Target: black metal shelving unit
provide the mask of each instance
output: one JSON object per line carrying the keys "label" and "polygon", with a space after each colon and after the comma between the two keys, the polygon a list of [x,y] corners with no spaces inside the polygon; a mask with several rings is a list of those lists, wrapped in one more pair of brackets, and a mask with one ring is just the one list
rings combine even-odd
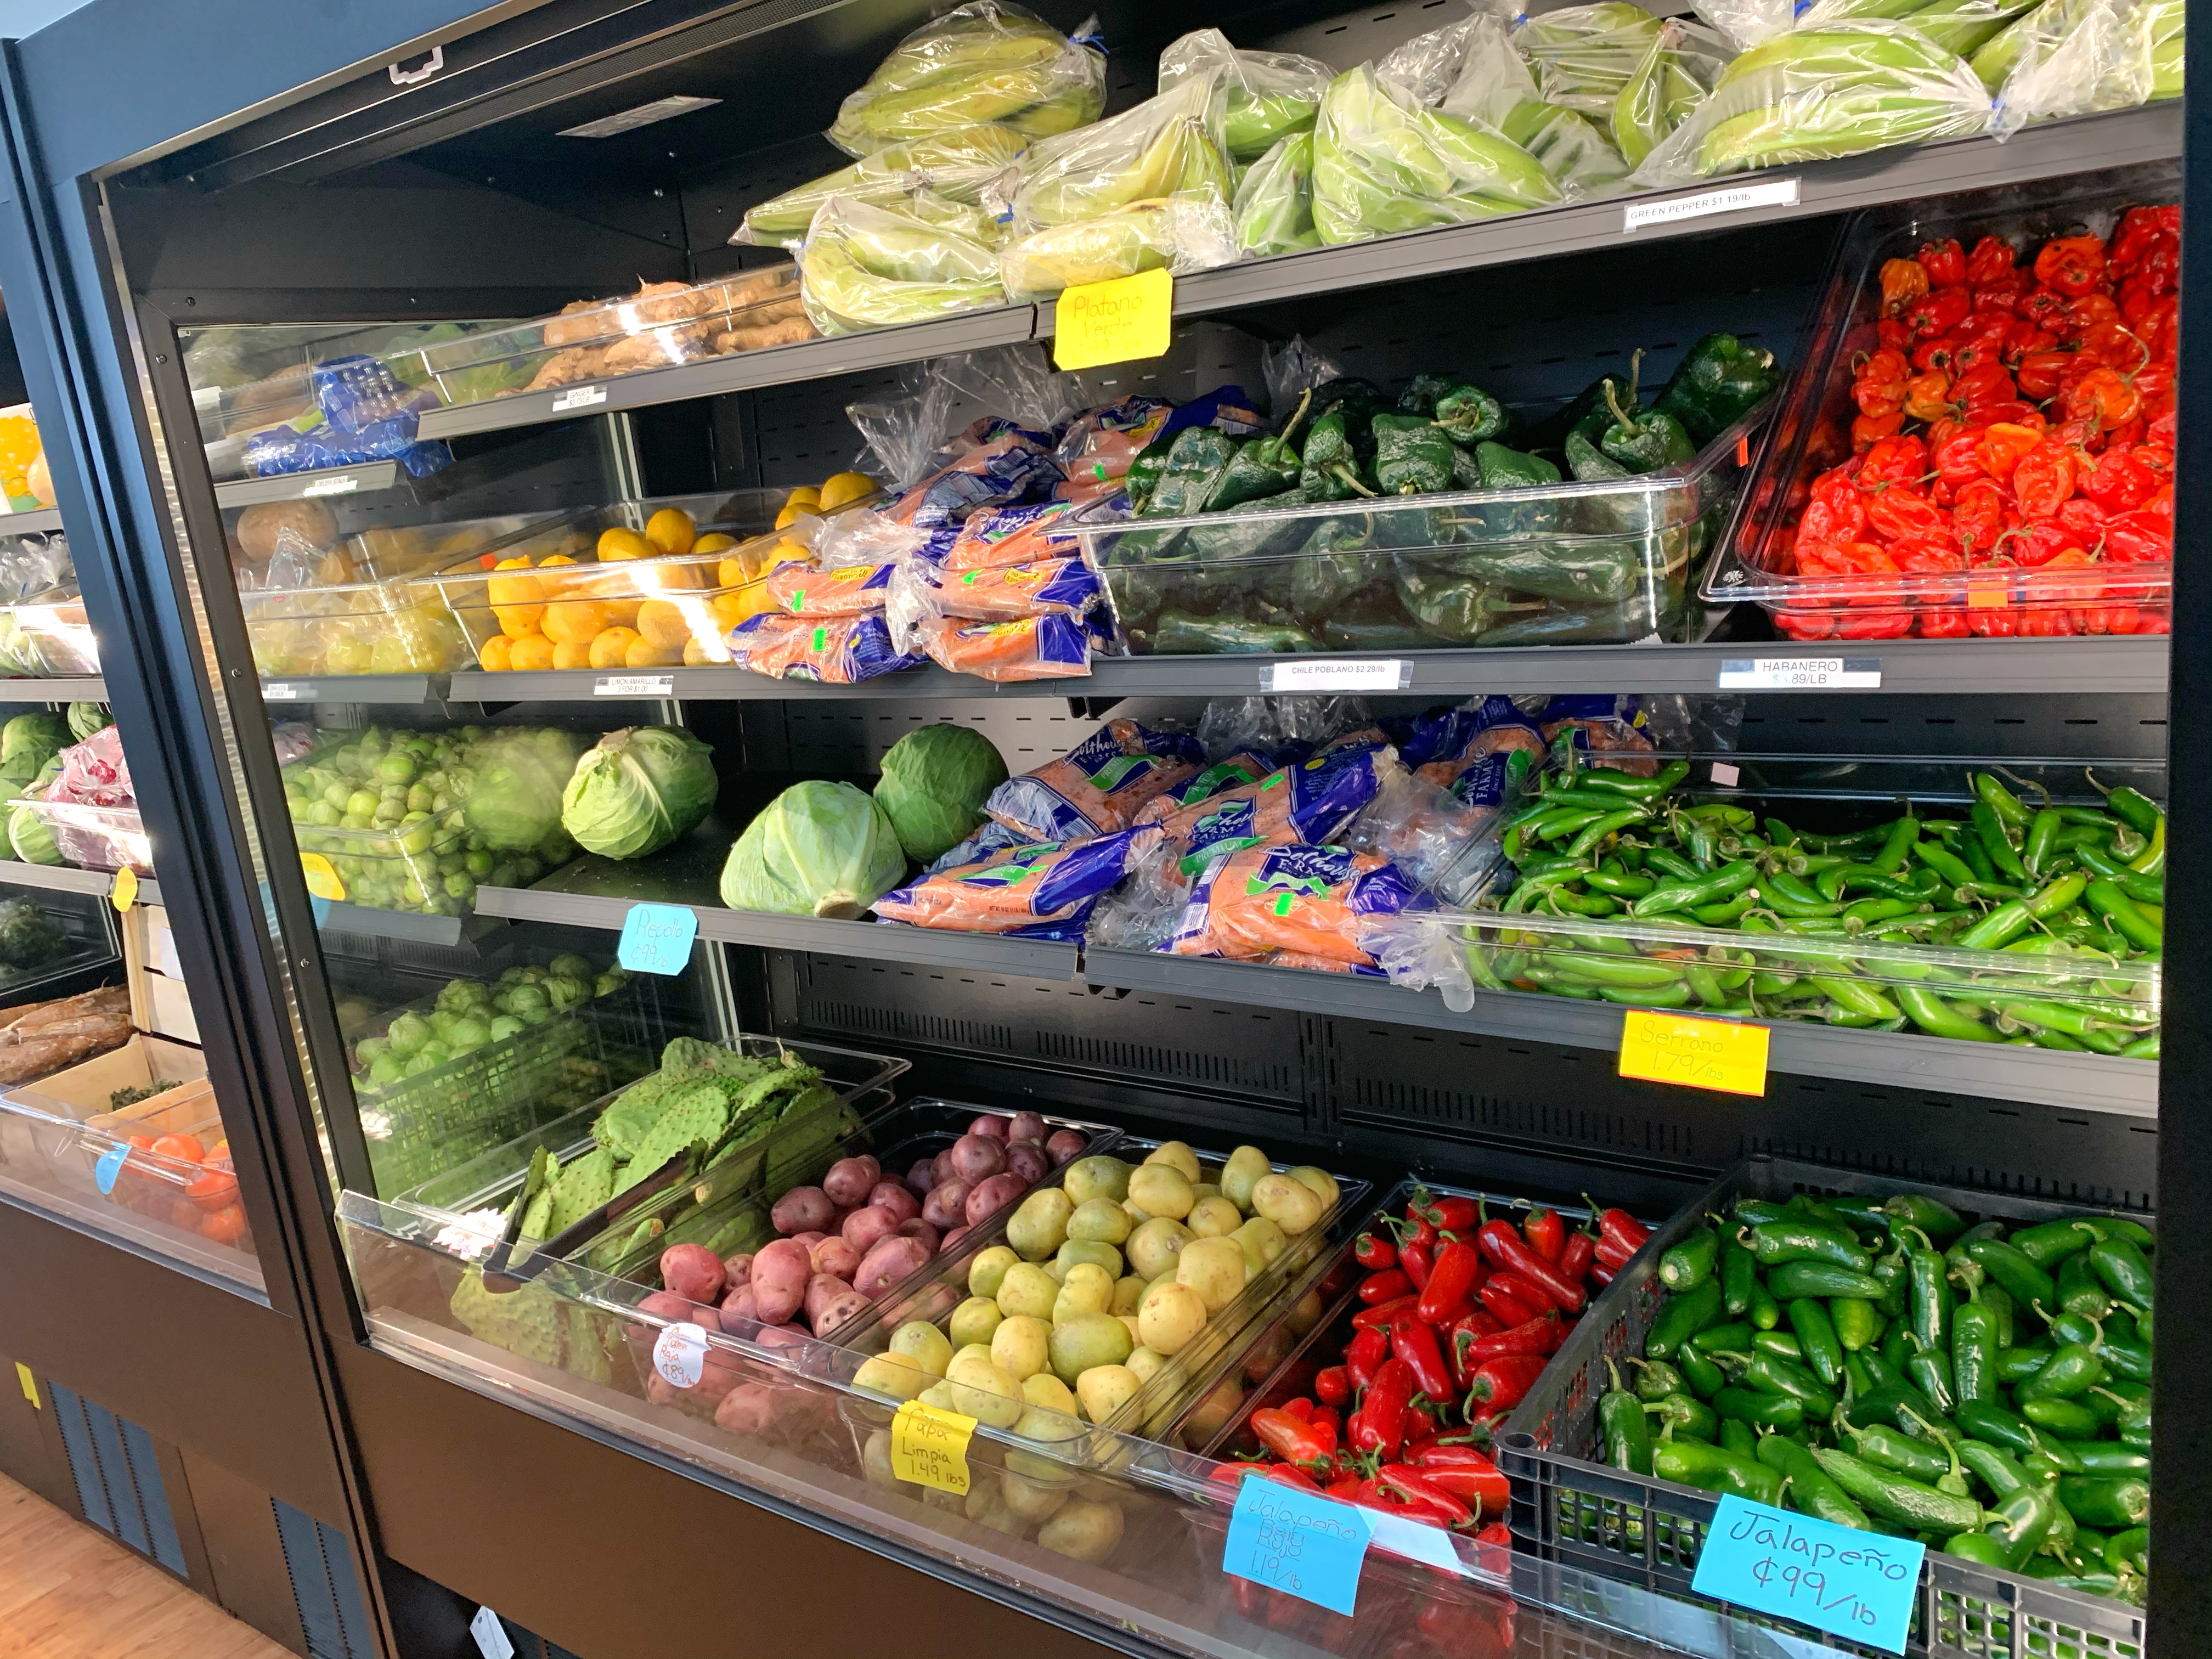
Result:
{"label": "black metal shelving unit", "polygon": [[[649,893],[577,862],[526,887],[480,888],[468,921],[309,901],[261,726],[270,717],[439,724],[495,716],[592,729],[654,715],[681,720],[762,774],[866,777],[890,740],[921,720],[973,721],[1010,753],[1054,754],[1107,708],[1264,693],[1281,659],[1107,659],[1086,681],[994,687],[930,669],[856,687],[763,681],[723,668],[283,678],[258,675],[222,542],[226,513],[290,501],[367,514],[407,490],[390,463],[218,484],[202,463],[180,343],[204,327],[535,315],[578,295],[730,269],[721,234],[748,201],[834,164],[805,134],[923,9],[854,0],[822,9],[577,0],[474,14],[434,1],[247,46],[224,73],[94,131],[70,101],[88,85],[149,86],[173,34],[102,40],[95,1],[9,53],[5,102],[25,214],[4,279],[40,333],[58,407],[58,478],[94,617],[131,650],[103,688],[146,751],[145,810],[165,848],[166,894],[270,1265],[270,1309],[290,1338],[283,1412],[311,1407],[324,1434],[279,1436],[257,1474],[305,1486],[364,1559],[374,1642],[392,1659],[447,1650],[477,1601],[588,1659],[636,1652],[637,1625],[613,1585],[708,1581],[734,1547],[782,1579],[844,1587],[813,1624],[778,1608],[744,1632],[700,1617],[657,1632],[690,1651],[845,1650],[879,1633],[883,1605],[958,1624],[963,1652],[1160,1652],[1143,1630],[790,1500],[536,1378],[488,1375],[469,1353],[368,1327],[332,1219],[340,1187],[372,1192],[332,1002],[337,963],[362,942],[453,971],[524,936],[611,937],[640,897],[691,907],[722,1018],[911,1054],[918,1086],[997,1103],[1052,1099],[1146,1124],[1188,1124],[1371,1166],[1506,1177],[1567,1194],[1601,1175],[1635,1202],[1669,1209],[1743,1152],[1766,1151],[1963,1185],[2174,1210],[2212,1187],[2188,1017],[2205,999],[2200,961],[2167,964],[2168,1066],[1838,1029],[1778,1027],[1768,1097],[1758,1103],[1622,1081],[1612,1073],[1619,1009],[1518,994],[1480,995],[1468,1012],[1379,981],[1139,953],[728,911],[714,892],[726,835],[663,856]],[[1590,292],[1636,273],[1620,316],[1564,349],[1577,365],[1646,327],[1700,331],[1740,314],[1780,349],[1841,215],[1971,192],[2028,197],[2070,175],[2175,162],[2193,143],[2172,105],[1788,170],[1795,198],[1631,229],[1618,198],[1225,268],[1178,284],[1179,350],[1155,371],[1172,390],[1271,339],[1334,327],[1387,374],[1419,343],[1382,339],[1389,312],[1442,339],[1520,283],[1545,289],[1518,357],[1551,362]],[[420,429],[471,459],[534,432],[599,432],[629,495],[798,482],[844,465],[843,404],[894,387],[898,368],[960,351],[1049,338],[1050,307],[1020,306],[426,412]],[[1759,692],[1748,706],[1770,745],[1797,756],[2124,762],[2154,774],[2167,762],[2167,695],[2207,678],[2205,583],[2184,574],[2172,637],[1865,644],[1879,689]],[[1740,610],[1694,643],[1408,653],[1398,696],[1415,705],[1497,691],[1721,695],[1747,665],[1823,660],[1844,649],[1787,642]],[[1291,1],[1181,15],[1125,0],[1106,8],[1119,96],[1142,95],[1154,48],[1184,27],[1218,22],[1243,45],[1315,30],[1339,8]],[[2204,1320],[2183,1312],[2159,1358],[2160,1490],[2187,1492],[2212,1469],[2188,1423],[2207,1392]],[[2161,1508],[2150,1654],[2191,1652],[2191,1579],[2212,1561],[2212,1524]],[[574,123],[699,86],[724,95],[716,109],[580,159],[550,136]],[[2212,914],[2191,827],[2212,819],[2191,748],[2175,745],[2175,914]],[[1419,31],[1422,18],[1344,13],[1356,57]],[[2179,1309],[2212,1263],[2185,1234],[2159,1257]],[[2203,521],[2185,454],[2182,541]],[[2212,326],[2191,328],[2185,370],[2212,359]]]}

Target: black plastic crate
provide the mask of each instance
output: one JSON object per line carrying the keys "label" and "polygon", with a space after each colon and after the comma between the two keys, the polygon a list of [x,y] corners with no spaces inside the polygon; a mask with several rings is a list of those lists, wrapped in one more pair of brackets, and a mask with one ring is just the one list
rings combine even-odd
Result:
{"label": "black plastic crate", "polygon": [[[1918,1194],[1942,1200],[1970,1220],[1999,1218],[2022,1224],[2101,1212],[2085,1206],[1895,1180],[1870,1173],[1761,1157],[1738,1164],[1654,1235],[1591,1310],[1506,1426],[1498,1460],[1514,1484],[1510,1524],[1516,1552],[1638,1583],[1650,1591],[1754,1619],[1743,1609],[1694,1596],[1691,1589],[1699,1550],[1720,1500],[1713,1494],[1595,1462],[1596,1402],[1608,1385],[1607,1364],[1637,1354],[1664,1297],[1656,1275],[1660,1255],[1711,1212],[1724,1212],[1740,1196],[1784,1199],[1800,1190],[1822,1195]],[[1909,1653],[1931,1659],[2142,1659],[2146,1625],[2143,1609],[2111,1599],[2060,1590],[2036,1578],[1981,1566],[1933,1550],[1926,1555]],[[1884,1651],[1820,1636],[1830,1647],[1875,1659]],[[1758,1619],[1794,1632],[1806,1627]]]}

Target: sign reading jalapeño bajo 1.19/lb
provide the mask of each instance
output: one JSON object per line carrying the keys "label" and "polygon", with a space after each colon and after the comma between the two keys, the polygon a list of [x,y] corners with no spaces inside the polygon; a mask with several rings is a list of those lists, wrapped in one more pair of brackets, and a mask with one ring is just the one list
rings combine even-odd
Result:
{"label": "sign reading jalape\u00f1o bajo 1.19/lb", "polygon": [[1059,368],[1070,370],[1160,356],[1170,344],[1174,278],[1164,269],[1142,272],[1132,276],[1064,289],[1056,304],[1054,356]]}

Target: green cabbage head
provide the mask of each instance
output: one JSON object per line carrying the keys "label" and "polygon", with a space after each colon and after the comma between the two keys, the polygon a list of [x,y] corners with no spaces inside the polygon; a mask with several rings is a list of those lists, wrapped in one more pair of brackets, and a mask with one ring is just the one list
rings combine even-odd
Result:
{"label": "green cabbage head", "polygon": [[81,741],[88,739],[99,731],[113,723],[111,713],[106,705],[90,701],[69,703],[66,712],[67,726],[75,740]]}
{"label": "green cabbage head", "polygon": [[787,789],[750,822],[732,848],[719,884],[722,902],[731,908],[842,919],[856,918],[904,877],[906,861],[892,823],[872,798],[850,783],[810,781]]}
{"label": "green cabbage head", "polygon": [[0,761],[12,760],[27,752],[34,752],[42,758],[72,740],[63,716],[47,710],[16,715],[0,726]]}
{"label": "green cabbage head", "polygon": [[57,866],[65,862],[50,829],[34,815],[27,806],[17,805],[9,811],[7,823],[8,839],[15,857],[23,862]]}
{"label": "green cabbage head", "polygon": [[584,850],[617,860],[641,858],[665,847],[702,821],[716,799],[718,783],[710,746],[678,727],[642,726],[610,732],[580,758],[562,796],[562,823],[568,834]]}
{"label": "green cabbage head", "polygon": [[982,821],[981,803],[1009,775],[996,746],[975,730],[947,723],[921,726],[900,739],[884,757],[874,798],[890,820],[906,854],[917,861],[927,864],[967,838]]}
{"label": "green cabbage head", "polygon": [[471,744],[460,760],[471,779],[465,805],[466,828],[492,850],[534,849],[561,827],[562,790],[574,769],[579,748],[574,736],[553,728],[513,728]]}

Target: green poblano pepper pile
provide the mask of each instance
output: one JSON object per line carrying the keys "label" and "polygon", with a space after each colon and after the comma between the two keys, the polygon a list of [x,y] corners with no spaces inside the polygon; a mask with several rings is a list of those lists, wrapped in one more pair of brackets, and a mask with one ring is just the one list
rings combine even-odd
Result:
{"label": "green poblano pepper pile", "polygon": [[1499,398],[1453,374],[1419,374],[1395,398],[1365,380],[1339,377],[1307,392],[1274,433],[1241,440],[1210,426],[1187,427],[1149,447],[1132,465],[1127,485],[1135,520],[1097,550],[1123,631],[1135,650],[1158,653],[1332,651],[1637,639],[1671,625],[1716,507],[1693,523],[1650,530],[1643,503],[1548,492],[1567,477],[1560,460],[1585,456],[1576,478],[1619,480],[1679,465],[1763,401],[1779,380],[1771,356],[1729,335],[1698,341],[1649,410],[1638,407],[1635,386],[1607,377],[1552,417],[1520,430]]}

